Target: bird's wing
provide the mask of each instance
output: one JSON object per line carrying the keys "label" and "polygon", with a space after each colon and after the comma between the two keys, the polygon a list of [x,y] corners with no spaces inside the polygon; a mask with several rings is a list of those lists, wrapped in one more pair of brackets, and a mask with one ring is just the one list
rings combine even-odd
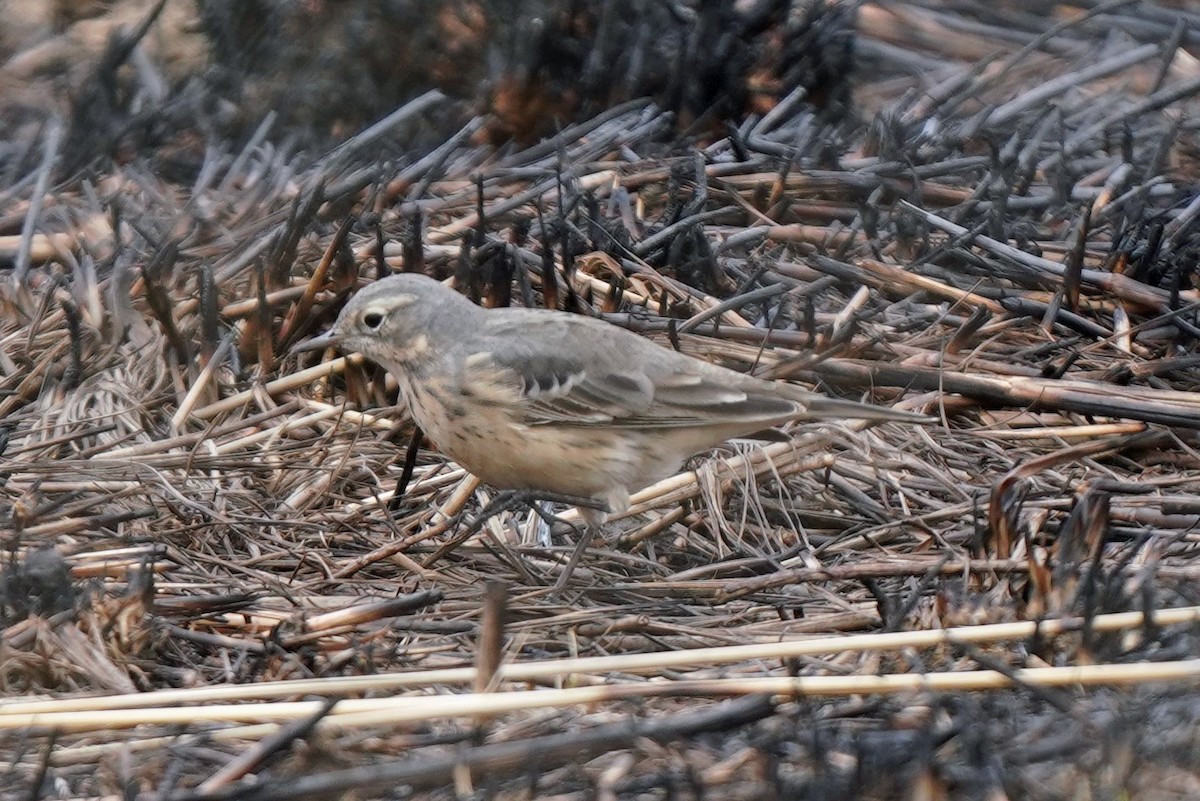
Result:
{"label": "bird's wing", "polygon": [[565,355],[545,352],[526,352],[519,355],[505,350],[478,351],[466,359],[462,384],[464,390],[480,401],[498,403],[518,410],[528,424],[611,425],[627,422],[632,425],[635,419],[652,408],[652,391],[645,380],[639,381],[637,375],[608,372]]}
{"label": "bird's wing", "polygon": [[519,319],[512,326],[492,323],[491,337],[465,359],[463,388],[481,400],[517,406],[529,424],[603,425],[633,428],[676,428],[727,423],[782,420],[802,411],[802,406],[754,380],[669,351],[632,334],[581,318],[577,321],[537,319],[527,321],[545,330],[523,332],[524,336],[514,336]]}

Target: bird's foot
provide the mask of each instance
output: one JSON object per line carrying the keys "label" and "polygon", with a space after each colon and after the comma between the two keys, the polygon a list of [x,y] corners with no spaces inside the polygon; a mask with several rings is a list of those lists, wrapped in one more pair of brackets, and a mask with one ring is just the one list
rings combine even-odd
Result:
{"label": "bird's foot", "polygon": [[[560,520],[544,506],[545,502],[564,504],[607,513],[608,507],[604,502],[594,498],[530,490],[507,490],[499,493],[488,503],[468,526],[468,531],[475,534],[488,519],[502,513],[527,508],[532,511],[548,525]],[[577,530],[577,526],[569,524]]]}
{"label": "bird's foot", "polygon": [[[529,490],[507,490],[499,493],[476,515],[466,524],[465,528],[437,549],[424,563],[427,568],[481,530],[488,520],[497,515],[526,508],[530,509],[548,526],[552,526],[555,522],[567,522],[555,517],[541,502],[561,503],[599,512],[608,512],[608,507],[604,502],[593,498]],[[555,593],[564,586],[588,541],[591,525],[583,528],[573,523],[567,523],[580,537],[580,542],[572,556],[565,571],[556,584]],[[448,528],[455,528],[466,519],[465,513],[459,513]]]}

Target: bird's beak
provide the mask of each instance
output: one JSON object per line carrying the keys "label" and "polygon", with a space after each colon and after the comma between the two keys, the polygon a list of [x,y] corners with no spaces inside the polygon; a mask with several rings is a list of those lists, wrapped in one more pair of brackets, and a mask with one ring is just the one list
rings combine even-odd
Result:
{"label": "bird's beak", "polygon": [[295,345],[289,350],[289,354],[319,350],[322,350],[340,345],[345,337],[332,328],[330,330]]}

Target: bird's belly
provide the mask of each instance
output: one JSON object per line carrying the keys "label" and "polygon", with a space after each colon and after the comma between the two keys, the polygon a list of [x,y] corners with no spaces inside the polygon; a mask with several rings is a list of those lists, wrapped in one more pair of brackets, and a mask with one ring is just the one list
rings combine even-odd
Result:
{"label": "bird's belly", "polygon": [[473,403],[439,383],[412,383],[404,387],[413,417],[437,448],[483,481],[498,489],[525,489],[605,500],[616,511],[627,502],[628,494],[677,471],[685,455],[640,432],[596,427],[560,425],[529,425],[514,419],[510,409],[503,406]]}
{"label": "bird's belly", "polygon": [[485,482],[499,489],[527,489],[587,497],[604,497],[615,486],[624,486],[630,476],[624,455],[625,445],[610,434],[544,426],[510,425],[495,426],[478,436],[471,433],[461,436],[452,433],[440,444],[445,452]]}

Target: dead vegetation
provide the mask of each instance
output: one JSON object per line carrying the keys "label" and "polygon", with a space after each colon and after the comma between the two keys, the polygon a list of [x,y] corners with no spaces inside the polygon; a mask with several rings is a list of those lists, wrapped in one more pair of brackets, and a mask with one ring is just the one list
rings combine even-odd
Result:
{"label": "dead vegetation", "polygon": [[[220,19],[202,2],[208,72],[145,42],[177,19],[140,3],[99,3],[6,47],[0,81],[13,86],[0,161],[0,521],[5,535],[0,593],[0,792],[17,797],[237,798],[362,797],[597,798],[1194,797],[1200,716],[1196,528],[1200,521],[1196,149],[1199,16],[1164,3],[1056,5],[1054,17],[1014,4],[920,2],[786,10],[787,3],[534,4],[447,2],[416,22],[403,2],[383,30],[440,48],[417,67],[339,51],[321,86],[286,81],[327,16],[350,28],[371,22],[357,4],[243,5],[262,18]],[[288,356],[290,346],[325,327],[353,289],[381,274],[425,270],[487,304],[550,305],[606,318],[703,358],[840,395],[927,411],[940,426],[795,426],[776,442],[732,444],[644,493],[589,551],[560,598],[549,593],[577,536],[565,511],[549,545],[536,514],[504,514],[463,540],[463,525],[492,495],[454,464],[419,446],[389,377],[356,357]],[[112,23],[96,49],[66,46],[79,19]],[[329,106],[329,75],[358,76],[344,106]],[[353,137],[339,133],[373,116],[390,86],[395,110]],[[442,68],[467,52],[479,60],[451,81]],[[37,61],[56,46],[80,61]]]}

